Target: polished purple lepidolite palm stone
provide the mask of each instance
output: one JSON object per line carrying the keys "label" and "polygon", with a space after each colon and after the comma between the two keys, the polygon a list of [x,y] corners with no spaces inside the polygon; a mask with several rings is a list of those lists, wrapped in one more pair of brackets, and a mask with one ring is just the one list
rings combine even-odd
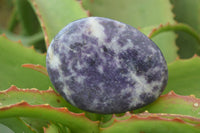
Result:
{"label": "polished purple lepidolite palm stone", "polygon": [[71,104],[83,110],[98,113],[108,114],[115,113],[121,113],[142,107],[156,100],[163,91],[167,83],[168,77],[168,72],[166,62],[159,48],[146,36],[136,29],[128,25],[111,19],[99,17],[88,17],[73,22],[66,26],[59,32],[51,43],[47,52],[46,63],[49,76],[56,90]]}

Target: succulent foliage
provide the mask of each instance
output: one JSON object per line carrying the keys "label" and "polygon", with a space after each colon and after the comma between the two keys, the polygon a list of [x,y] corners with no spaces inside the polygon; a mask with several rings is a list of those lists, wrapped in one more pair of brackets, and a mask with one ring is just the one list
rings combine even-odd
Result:
{"label": "succulent foliage", "polygon": [[[0,132],[11,133],[17,132],[34,133],[49,133],[53,132],[72,133],[130,133],[146,133],[175,132],[180,133],[185,132],[200,133],[200,69],[200,59],[198,55],[200,54],[200,18],[199,14],[200,4],[199,0],[139,0],[58,0],[0,0],[0,50]],[[128,112],[120,114],[108,114],[106,115],[84,111],[71,105],[56,92],[48,76],[45,63],[46,55],[46,51],[51,41],[58,32],[69,23],[78,19],[87,17],[89,16],[95,16],[111,18],[125,23],[137,28],[156,43],[161,50],[167,62],[169,75],[168,82],[166,88],[160,97],[154,102],[144,107]]]}

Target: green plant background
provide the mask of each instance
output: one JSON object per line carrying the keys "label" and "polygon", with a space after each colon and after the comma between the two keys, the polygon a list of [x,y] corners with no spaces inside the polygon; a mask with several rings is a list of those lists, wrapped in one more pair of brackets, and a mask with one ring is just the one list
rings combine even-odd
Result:
{"label": "green plant background", "polygon": [[[30,133],[97,133],[115,133],[119,132],[128,133],[161,133],[159,132],[167,133],[174,132],[181,133],[183,132],[200,133],[200,60],[199,56],[200,52],[200,0],[101,0],[0,0],[0,97],[0,132],[11,133]],[[137,110],[120,114],[105,115],[86,112],[75,107],[66,102],[62,97],[53,90],[53,86],[50,81],[45,69],[45,64],[46,50],[54,36],[66,25],[75,20],[90,16],[98,16],[111,18],[128,24],[138,29],[154,41],[162,51],[168,63],[169,77],[168,84],[161,97],[151,104]]]}

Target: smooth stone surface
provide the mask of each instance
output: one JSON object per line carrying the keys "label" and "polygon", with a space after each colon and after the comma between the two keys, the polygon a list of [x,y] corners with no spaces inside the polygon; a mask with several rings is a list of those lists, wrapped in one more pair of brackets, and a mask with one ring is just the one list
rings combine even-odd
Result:
{"label": "smooth stone surface", "polygon": [[167,83],[168,75],[167,64],[159,48],[147,37],[135,28],[120,22],[110,19],[98,17],[91,17],[78,20],[71,23],[65,27],[59,32],[51,43],[47,53],[46,62],[48,73],[53,84],[59,93],[69,102],[73,105],[81,109],[88,111],[105,114],[116,113],[120,113],[136,109],[151,103],[158,98],[163,91]]}

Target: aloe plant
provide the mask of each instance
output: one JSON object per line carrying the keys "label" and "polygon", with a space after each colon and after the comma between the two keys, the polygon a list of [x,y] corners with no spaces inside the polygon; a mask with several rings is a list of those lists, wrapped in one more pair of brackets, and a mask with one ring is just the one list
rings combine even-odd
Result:
{"label": "aloe plant", "polygon": [[[198,13],[200,6],[200,0],[195,0],[191,1],[187,0],[115,0],[58,0],[16,0],[14,1],[0,0],[1,5],[5,8],[0,8],[0,25],[0,50],[0,132],[11,133],[15,132],[18,133],[55,133],[59,132],[66,133],[115,133],[119,132],[128,133],[146,133],[175,132],[180,133],[185,132],[200,133],[200,81],[200,60],[199,56],[200,40],[200,21]],[[65,26],[75,20],[90,16],[95,16],[111,18],[125,23],[137,28],[156,43],[161,50],[167,62],[169,75],[168,79],[168,83],[163,93],[156,101],[141,108],[120,114],[101,114],[88,112],[75,107],[67,102],[54,88],[49,78],[46,68],[46,51],[55,35]]]}

